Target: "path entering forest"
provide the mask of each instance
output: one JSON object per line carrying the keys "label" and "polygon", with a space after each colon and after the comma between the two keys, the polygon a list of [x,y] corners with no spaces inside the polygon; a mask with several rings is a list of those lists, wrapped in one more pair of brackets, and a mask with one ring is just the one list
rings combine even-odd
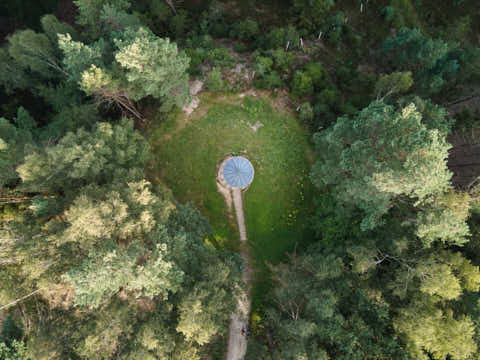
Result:
{"label": "path entering forest", "polygon": [[224,196],[230,211],[232,202],[234,206],[241,241],[240,248],[240,254],[244,261],[243,273],[242,275],[244,286],[240,291],[236,312],[232,314],[230,326],[229,330],[228,345],[226,360],[241,360],[245,357],[247,349],[247,336],[242,330],[248,328],[249,322],[249,316],[251,300],[248,294],[249,286],[252,274],[252,270],[249,263],[249,259],[245,218],[243,209],[242,192],[241,188],[236,188],[230,189],[226,187],[217,178],[217,184],[219,192]]}

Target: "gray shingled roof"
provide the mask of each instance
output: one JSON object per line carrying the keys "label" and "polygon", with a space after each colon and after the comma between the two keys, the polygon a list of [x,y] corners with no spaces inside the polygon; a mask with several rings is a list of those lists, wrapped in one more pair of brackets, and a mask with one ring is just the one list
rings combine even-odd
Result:
{"label": "gray shingled roof", "polygon": [[234,187],[238,187],[243,188],[247,186],[252,182],[254,174],[254,170],[252,165],[249,160],[243,157],[235,157],[228,159],[223,168],[223,174],[224,178],[228,185]]}

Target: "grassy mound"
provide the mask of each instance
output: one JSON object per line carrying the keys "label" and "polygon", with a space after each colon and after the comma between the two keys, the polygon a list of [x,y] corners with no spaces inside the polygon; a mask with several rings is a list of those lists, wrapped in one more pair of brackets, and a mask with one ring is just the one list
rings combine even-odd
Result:
{"label": "grassy mound", "polygon": [[[217,96],[202,94],[200,106],[190,117],[180,114],[150,131],[150,140],[156,157],[151,176],[165,182],[180,201],[192,201],[209,220],[214,230],[214,236],[218,243],[237,250],[239,241],[234,218],[230,220],[223,197],[217,191],[215,179],[218,166],[227,155],[242,155],[247,157],[255,168],[255,177],[244,197],[246,223],[251,252],[257,272],[253,296],[256,300],[268,284],[268,275],[265,264],[278,262],[284,258],[286,252],[305,243],[310,235],[307,230],[308,217],[311,206],[307,193],[312,190],[308,177],[310,150],[306,132],[292,115],[271,106],[269,100],[250,97],[242,99],[237,95]],[[256,132],[250,127],[258,122],[264,124]]]}

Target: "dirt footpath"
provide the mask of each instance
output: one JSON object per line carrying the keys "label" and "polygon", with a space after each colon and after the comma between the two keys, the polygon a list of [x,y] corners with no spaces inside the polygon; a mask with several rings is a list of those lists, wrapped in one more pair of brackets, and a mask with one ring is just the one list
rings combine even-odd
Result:
{"label": "dirt footpath", "polygon": [[240,235],[241,245],[241,255],[244,260],[243,279],[245,286],[241,291],[238,300],[237,310],[231,317],[231,321],[229,331],[228,347],[227,351],[226,360],[243,360],[246,354],[247,348],[247,336],[242,331],[242,329],[247,329],[249,324],[249,316],[251,300],[248,294],[248,290],[251,278],[252,272],[249,261],[247,241],[247,237],[243,207],[242,194],[242,190],[238,189],[227,189],[217,182],[219,188],[219,192],[223,195],[230,211],[232,202],[234,206]]}

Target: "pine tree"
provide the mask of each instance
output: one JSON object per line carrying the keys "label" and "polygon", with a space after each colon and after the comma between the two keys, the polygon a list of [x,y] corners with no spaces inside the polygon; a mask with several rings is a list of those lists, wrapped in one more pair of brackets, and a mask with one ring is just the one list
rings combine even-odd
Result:
{"label": "pine tree", "polygon": [[103,29],[102,27],[103,23],[100,21],[104,7],[107,6],[113,7],[119,11],[125,11],[129,9],[131,5],[129,0],[99,0],[95,1],[85,0],[75,0],[74,3],[78,9],[78,15],[76,19],[77,24],[81,25],[84,27],[86,35],[91,39],[94,40],[98,39],[102,33]]}
{"label": "pine tree", "polygon": [[16,32],[8,38],[8,51],[10,56],[23,68],[34,72],[47,79],[68,75],[61,65],[54,44],[51,43],[47,35],[35,32],[29,29]]}
{"label": "pine tree", "polygon": [[50,146],[26,156],[24,163],[18,167],[17,171],[22,179],[24,189],[38,192],[52,190],[75,191],[80,185],[94,182],[99,183],[111,182],[116,179],[127,181],[139,180],[143,178],[143,166],[148,157],[148,146],[141,136],[134,131],[132,121],[124,119],[118,124],[113,126],[108,123],[98,123],[95,129],[91,132],[80,129],[75,133],[69,133],[59,141],[58,145]]}
{"label": "pine tree", "polygon": [[432,195],[444,192],[450,188],[451,174],[446,165],[450,145],[445,141],[445,135],[434,129],[427,129],[421,120],[421,115],[412,104],[397,111],[393,107],[380,102],[374,102],[352,119],[345,116],[339,118],[334,126],[314,136],[319,158],[312,170],[312,180],[317,186],[334,185],[337,199],[347,204],[356,205],[364,211],[365,215],[361,225],[364,230],[371,229],[382,223],[382,218],[394,204],[395,199],[401,196],[410,198],[414,201],[421,201]]}
{"label": "pine tree", "polygon": [[119,50],[115,53],[115,59],[125,70],[125,75],[128,82],[130,97],[135,100],[150,96],[162,100],[162,111],[169,111],[174,105],[182,107],[189,98],[187,69],[189,65],[189,59],[183,52],[179,52],[175,43],[170,43],[169,39],[158,38],[150,31],[144,28],[134,30],[130,28],[125,31],[121,39],[116,39],[115,43]]}
{"label": "pine tree", "polygon": [[455,76],[459,69],[459,64],[458,59],[450,57],[451,47],[448,43],[440,39],[433,39],[427,38],[417,29],[401,28],[394,37],[389,38],[384,42],[381,53],[382,60],[390,64],[395,71],[410,71],[414,74],[416,86],[423,92],[427,94],[438,93],[445,85],[445,84]]}

